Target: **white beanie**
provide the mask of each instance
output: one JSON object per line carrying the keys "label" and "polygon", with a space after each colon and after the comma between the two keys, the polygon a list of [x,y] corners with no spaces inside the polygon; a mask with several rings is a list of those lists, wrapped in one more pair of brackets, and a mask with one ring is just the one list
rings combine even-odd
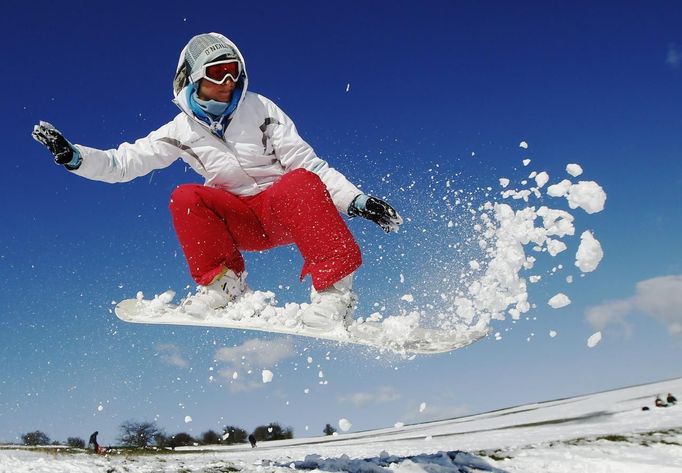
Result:
{"label": "white beanie", "polygon": [[209,34],[200,34],[192,38],[187,45],[185,53],[185,60],[189,69],[189,75],[197,71],[204,65],[209,63],[218,57],[225,56],[229,59],[235,59],[239,60],[239,56],[233,47],[220,38]]}

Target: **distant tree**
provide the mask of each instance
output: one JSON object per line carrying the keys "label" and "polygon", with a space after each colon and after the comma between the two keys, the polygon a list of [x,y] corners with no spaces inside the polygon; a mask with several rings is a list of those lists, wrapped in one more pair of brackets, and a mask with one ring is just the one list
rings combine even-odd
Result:
{"label": "distant tree", "polygon": [[[223,427],[223,444],[229,444],[246,443],[248,434],[245,430],[239,427],[235,426],[228,426]],[[227,437],[224,436],[227,434]]]}
{"label": "distant tree", "polygon": [[213,445],[222,443],[222,439],[221,435],[216,432],[212,430],[207,431],[202,433],[200,439],[202,444],[207,445]]}
{"label": "distant tree", "polygon": [[121,436],[118,438],[123,445],[141,448],[144,448],[150,445],[162,431],[158,427],[155,422],[144,422],[126,421],[120,425]]}
{"label": "distant tree", "polygon": [[324,434],[328,436],[332,435],[337,432],[337,431],[331,424],[327,423],[323,431]]}
{"label": "distant tree", "polygon": [[188,446],[193,445],[196,441],[190,434],[183,432],[177,433],[169,437],[167,442],[167,446],[169,446],[173,449],[180,446]]}
{"label": "distant tree", "polygon": [[293,429],[290,427],[285,429],[280,426],[276,421],[265,426],[257,426],[253,433],[257,441],[265,441],[289,439],[293,438]]}
{"label": "distant tree", "polygon": [[75,448],[85,448],[85,442],[83,439],[76,437],[68,437],[67,441],[67,445],[70,447]]}
{"label": "distant tree", "polygon": [[22,435],[22,440],[25,445],[29,446],[46,445],[50,445],[50,438],[46,434],[41,431],[37,430],[37,431],[27,433]]}
{"label": "distant tree", "polygon": [[167,436],[166,433],[161,430],[154,437],[154,442],[157,447],[161,447],[161,448],[169,446],[169,443],[170,437]]}

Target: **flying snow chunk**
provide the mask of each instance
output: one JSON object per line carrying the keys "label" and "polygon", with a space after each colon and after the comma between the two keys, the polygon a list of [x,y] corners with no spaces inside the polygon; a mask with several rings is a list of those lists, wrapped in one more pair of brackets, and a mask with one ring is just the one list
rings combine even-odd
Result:
{"label": "flying snow chunk", "polygon": [[424,411],[426,408],[426,404],[427,403],[423,402],[420,404],[419,411],[420,413]]}
{"label": "flying snow chunk", "polygon": [[350,83],[347,83],[346,86],[346,90],[344,91],[349,92],[350,90]]}
{"label": "flying snow chunk", "polygon": [[589,337],[587,341],[587,347],[592,348],[599,344],[602,338],[602,335],[600,330]]}
{"label": "flying snow chunk", "polygon": [[407,302],[414,302],[414,297],[410,294],[406,294],[401,297],[401,300],[403,300]]}
{"label": "flying snow chunk", "polygon": [[500,185],[502,188],[506,188],[509,185],[510,181],[508,178],[500,178],[499,181]]}
{"label": "flying snow chunk", "polygon": [[548,181],[549,177],[548,173],[543,171],[543,172],[538,173],[535,177],[536,185],[537,183],[538,188],[542,188]]}
{"label": "flying snow chunk", "polygon": [[560,183],[552,185],[547,188],[547,194],[552,197],[561,197],[565,196],[568,192],[572,185],[570,180],[564,179]]}
{"label": "flying snow chunk", "polygon": [[519,147],[525,149],[529,148],[528,147],[528,146],[527,142],[523,141],[521,143],[520,141]]}
{"label": "flying snow chunk", "polygon": [[557,293],[556,295],[549,299],[548,303],[552,308],[557,309],[567,306],[571,303],[570,299],[563,293]]}
{"label": "flying snow chunk", "polygon": [[99,412],[103,411],[104,407],[100,404],[97,408],[98,412]]}
{"label": "flying snow chunk", "polygon": [[568,191],[567,200],[570,208],[574,209],[580,207],[589,214],[596,213],[603,210],[606,199],[606,194],[602,187],[597,183],[593,181],[579,181],[579,184],[573,184]]}
{"label": "flying snow chunk", "polygon": [[273,377],[273,375],[272,371],[265,369],[263,370],[262,371],[262,379],[263,383],[269,383],[272,381]]}
{"label": "flying snow chunk", "polygon": [[577,251],[575,264],[583,273],[587,272],[591,272],[596,269],[604,255],[604,254],[599,241],[595,239],[590,231],[586,231],[581,234],[581,241]]}
{"label": "flying snow chunk", "polygon": [[188,415],[189,416],[185,416],[184,421],[186,423],[191,423],[192,421],[192,417]]}
{"label": "flying snow chunk", "polygon": [[402,422],[396,422],[394,425],[395,428],[398,429],[402,429],[404,427],[404,423]]}
{"label": "flying snow chunk", "polygon": [[524,159],[522,162],[524,166],[528,166],[530,164],[531,160],[529,159]]}
{"label": "flying snow chunk", "polygon": [[548,251],[551,256],[555,256],[563,251],[567,249],[566,244],[559,240],[548,239],[546,245]]}
{"label": "flying snow chunk", "polygon": [[556,337],[557,333],[555,330],[550,330],[549,335],[552,338]]}
{"label": "flying snow chunk", "polygon": [[566,166],[566,172],[572,176],[575,177],[579,176],[583,173],[583,169],[582,168],[579,164],[571,163]]}
{"label": "flying snow chunk", "polygon": [[340,428],[343,432],[347,432],[352,427],[352,423],[347,419],[345,418],[341,418],[338,422],[338,424]]}

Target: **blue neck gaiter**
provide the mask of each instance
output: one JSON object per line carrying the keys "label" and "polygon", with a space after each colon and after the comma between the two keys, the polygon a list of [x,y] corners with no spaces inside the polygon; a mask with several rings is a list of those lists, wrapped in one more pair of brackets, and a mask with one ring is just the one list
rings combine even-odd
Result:
{"label": "blue neck gaiter", "polygon": [[230,116],[236,108],[243,92],[243,86],[240,82],[234,91],[229,103],[220,102],[213,100],[206,101],[199,98],[197,92],[195,84],[190,84],[187,88],[187,101],[194,115],[201,120],[209,125],[212,131],[220,137],[224,136],[223,123],[226,118]]}
{"label": "blue neck gaiter", "polygon": [[192,94],[192,98],[203,111],[215,117],[221,116],[227,109],[229,105],[228,103],[211,100],[203,100],[199,98],[196,91]]}

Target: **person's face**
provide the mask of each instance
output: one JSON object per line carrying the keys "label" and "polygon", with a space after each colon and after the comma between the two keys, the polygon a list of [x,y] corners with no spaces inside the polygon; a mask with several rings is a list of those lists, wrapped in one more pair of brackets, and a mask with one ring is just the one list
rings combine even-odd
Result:
{"label": "person's face", "polygon": [[201,100],[213,100],[228,103],[232,99],[232,94],[236,87],[236,83],[230,79],[228,79],[222,84],[216,84],[208,80],[200,80],[199,87],[197,94]]}

